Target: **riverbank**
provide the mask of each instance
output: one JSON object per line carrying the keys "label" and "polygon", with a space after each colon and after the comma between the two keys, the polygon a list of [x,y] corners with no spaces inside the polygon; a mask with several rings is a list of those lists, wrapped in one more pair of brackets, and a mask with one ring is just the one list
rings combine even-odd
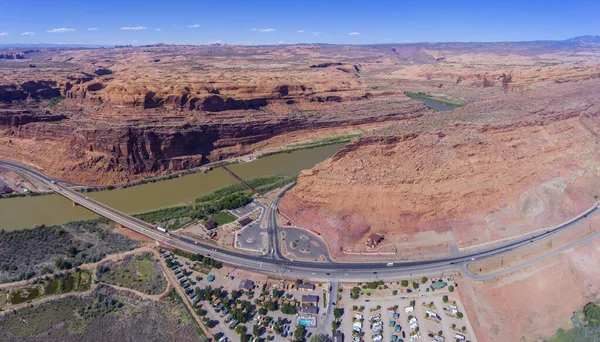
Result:
{"label": "riverbank", "polygon": [[[116,188],[111,191],[90,192],[87,196],[118,210],[130,214],[146,213],[169,207],[186,206],[193,204],[195,199],[227,186],[239,183],[221,168],[215,168],[211,172],[186,175],[162,181],[123,188]],[[97,218],[95,214],[80,206],[73,206],[71,202],[55,194],[47,196],[25,197],[6,199],[0,199],[0,227],[7,230],[20,229],[27,229],[40,224],[51,225],[80,220],[84,221]],[[306,169],[310,169],[316,164],[334,155],[345,144],[334,144],[325,146],[299,150],[288,153],[281,153],[243,163],[232,164],[228,167],[245,181],[262,177],[277,176],[291,177]]]}
{"label": "riverbank", "polygon": [[[75,187],[81,187],[77,191],[88,193],[102,191],[109,191],[117,189],[123,189],[135,186],[158,182],[201,172],[207,173],[217,168],[222,164],[228,165],[246,163],[262,158],[284,153],[289,153],[297,151],[348,143],[354,139],[359,137],[364,133],[363,129],[356,132],[346,134],[329,136],[324,138],[297,143],[264,152],[258,152],[206,164],[199,167],[173,172],[167,175],[145,178],[140,180],[123,183],[99,186],[97,185],[86,185],[80,184]],[[23,197],[21,196],[13,196],[7,195],[6,198],[15,197]],[[43,192],[36,195],[44,194]]]}
{"label": "riverbank", "polygon": [[[450,99],[447,95],[443,94],[443,96],[437,96],[421,92],[405,92],[405,95],[413,99],[420,100],[424,102],[433,109],[442,111],[447,110],[451,110],[460,107],[466,106],[466,102],[458,98],[454,99]],[[444,106],[436,106],[436,104],[446,105]]]}

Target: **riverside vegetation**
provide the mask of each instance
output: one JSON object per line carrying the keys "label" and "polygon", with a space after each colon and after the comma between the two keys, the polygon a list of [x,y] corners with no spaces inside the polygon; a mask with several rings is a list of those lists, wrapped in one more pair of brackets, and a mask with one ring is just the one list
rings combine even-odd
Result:
{"label": "riverside vegetation", "polygon": [[[137,218],[149,223],[159,225],[171,230],[178,229],[191,222],[199,220],[206,220],[217,214],[221,213],[226,210],[234,209],[245,205],[251,201],[252,194],[246,187],[241,184],[234,184],[215,191],[211,193],[195,199],[193,205],[189,205],[165,208],[150,212],[133,215]],[[274,176],[257,178],[247,181],[249,185],[260,193],[267,192],[271,190],[285,185],[295,180],[295,177]],[[230,218],[217,216],[221,223],[230,221]]]}
{"label": "riverside vegetation", "polygon": [[130,250],[139,247],[138,242],[120,234],[115,233],[110,225],[99,222],[89,222],[75,221],[67,224],[47,227],[41,226],[26,230],[8,231],[0,231],[0,283],[12,282],[50,274],[59,270],[66,270],[85,263],[98,262],[107,255]]}
{"label": "riverside vegetation", "polygon": [[184,305],[179,301],[167,299],[158,302],[142,300],[134,296],[130,296],[108,287],[100,285],[92,294],[81,296],[73,296],[55,300],[7,314],[0,322],[0,341],[38,341],[43,336],[42,340],[65,341],[80,341],[84,340],[95,341],[108,339],[118,341],[155,341],[198,341],[198,327]]}

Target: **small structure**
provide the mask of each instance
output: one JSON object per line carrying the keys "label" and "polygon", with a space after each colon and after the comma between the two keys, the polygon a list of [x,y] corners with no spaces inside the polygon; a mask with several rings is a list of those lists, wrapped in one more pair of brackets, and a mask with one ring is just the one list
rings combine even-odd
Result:
{"label": "small structure", "polygon": [[0,195],[7,194],[9,194],[13,192],[13,190],[9,187],[5,185],[0,185]]}
{"label": "small structure", "polygon": [[217,227],[217,223],[211,220],[210,220],[208,221],[204,224],[204,225],[207,230],[211,230],[216,228]]}
{"label": "small structure", "polygon": [[308,304],[311,305],[317,305],[319,300],[319,297],[315,295],[302,295],[301,300],[302,305]]}
{"label": "small structure", "polygon": [[342,332],[338,331],[337,331],[333,334],[332,338],[332,342],[343,342],[344,340],[344,336]]}
{"label": "small structure", "polygon": [[318,314],[318,307],[316,306],[309,306],[305,307],[301,307],[299,308],[300,312],[308,314]]}
{"label": "small structure", "polygon": [[366,242],[366,246],[369,248],[373,249],[381,243],[384,239],[384,238],[382,235],[378,234],[371,234],[368,238]]}
{"label": "small structure", "polygon": [[244,290],[242,291],[248,292],[252,291],[254,287],[254,282],[251,280],[245,279],[240,282],[239,289]]}
{"label": "small structure", "polygon": [[249,224],[254,221],[249,217],[246,217],[238,221],[239,225],[243,227]]}
{"label": "small structure", "polygon": [[447,283],[441,280],[439,280],[437,281],[432,283],[431,286],[432,288],[436,290],[444,288],[447,284]]}
{"label": "small structure", "polygon": [[298,285],[298,290],[307,291],[314,291],[315,289],[315,285],[313,284],[306,283],[302,283]]}

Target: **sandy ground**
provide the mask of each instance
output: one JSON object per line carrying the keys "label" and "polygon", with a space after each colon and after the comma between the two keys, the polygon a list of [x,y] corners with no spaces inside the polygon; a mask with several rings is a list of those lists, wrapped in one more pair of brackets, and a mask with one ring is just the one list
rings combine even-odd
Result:
{"label": "sandy ground", "polygon": [[600,270],[597,266],[597,261],[600,257],[600,239],[595,239],[593,244],[581,245],[562,254],[550,258],[534,266],[503,276],[482,282],[475,282],[464,279],[458,289],[473,323],[479,341],[514,341],[523,340],[528,341],[546,338],[554,334],[558,328],[569,329],[571,325],[569,320],[573,313],[580,310],[587,302],[598,300],[600,291]]}
{"label": "sandy ground", "polygon": [[8,169],[0,168],[0,186],[4,182],[11,188],[12,188],[15,193],[22,193],[24,189],[31,191],[45,190],[46,189],[41,189],[37,187],[37,182],[32,183],[26,178]]}

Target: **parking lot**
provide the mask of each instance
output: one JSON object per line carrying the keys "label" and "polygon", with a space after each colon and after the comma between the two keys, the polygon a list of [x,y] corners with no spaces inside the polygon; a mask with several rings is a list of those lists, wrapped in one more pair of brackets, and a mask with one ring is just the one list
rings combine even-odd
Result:
{"label": "parking lot", "polygon": [[253,200],[253,201],[242,207],[240,207],[236,209],[230,210],[231,213],[239,218],[245,217],[255,210],[259,208],[259,207],[264,209],[264,206],[259,202],[255,200]]}
{"label": "parking lot", "polygon": [[322,258],[328,254],[326,245],[321,240],[321,239],[303,229],[286,227],[281,229],[285,234],[284,238],[285,240],[285,246],[288,253],[292,254],[292,256],[299,259],[322,260]]}
{"label": "parking lot", "polygon": [[246,225],[240,230],[236,232],[236,243],[235,247],[241,249],[257,252],[265,252],[268,244],[268,233],[266,228],[261,228],[261,221],[263,220],[266,209],[263,205],[256,201],[253,201],[245,206],[229,211],[240,218],[249,217],[255,219],[250,223]]}

